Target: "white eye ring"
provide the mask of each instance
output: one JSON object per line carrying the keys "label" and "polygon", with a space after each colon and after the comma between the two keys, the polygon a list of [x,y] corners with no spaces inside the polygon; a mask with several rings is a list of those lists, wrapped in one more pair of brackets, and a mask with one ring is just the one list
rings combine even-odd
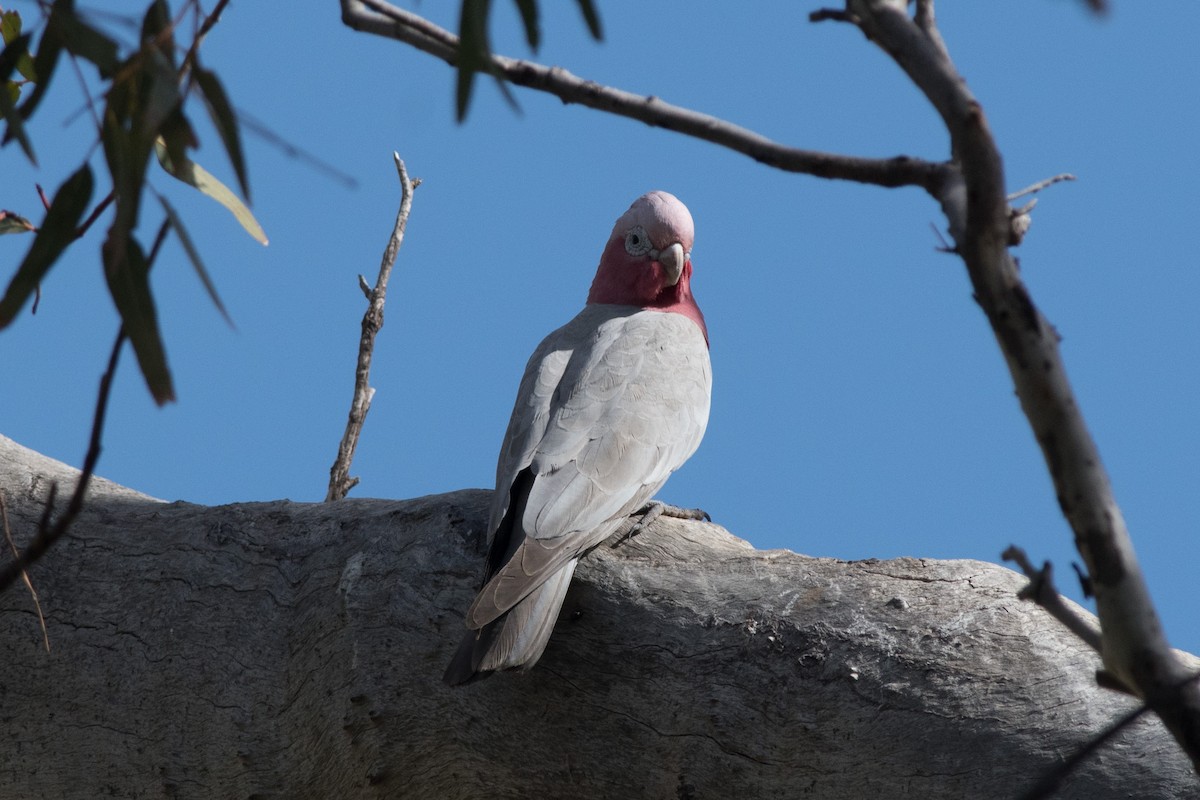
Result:
{"label": "white eye ring", "polygon": [[633,227],[626,233],[624,245],[627,253],[633,256],[640,256],[648,254],[653,248],[650,240],[643,227],[639,225]]}

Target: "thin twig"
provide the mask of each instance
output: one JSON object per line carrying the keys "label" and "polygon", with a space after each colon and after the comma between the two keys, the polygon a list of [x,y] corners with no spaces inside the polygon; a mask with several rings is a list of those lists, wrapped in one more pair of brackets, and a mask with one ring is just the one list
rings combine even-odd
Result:
{"label": "thin twig", "polygon": [[203,39],[207,34],[217,23],[229,0],[218,0],[217,4],[206,17],[194,36],[191,44],[180,65],[180,73],[190,68],[197,57],[198,49]]}
{"label": "thin twig", "polygon": [[411,207],[414,188],[420,184],[420,179],[410,180],[404,164],[398,153],[393,153],[401,188],[401,201],[393,230],[383,255],[378,277],[374,287],[369,289],[363,276],[359,275],[359,284],[368,298],[368,306],[361,324],[361,333],[355,379],[355,387],[346,427],[332,468],[325,502],[343,499],[360,480],[356,477],[350,477],[349,472],[360,435],[375,391],[369,384],[370,370],[376,336],[383,325],[387,286],[398,251],[402,243]]}
{"label": "thin twig", "polygon": [[1062,173],[1033,184],[1016,192],[1009,194],[1006,199],[1011,202],[1024,196],[1036,193],[1054,184],[1065,181],[1074,181],[1077,179],[1075,175],[1068,173]]}
{"label": "thin twig", "polygon": [[[549,93],[564,101],[639,121],[726,147],[777,169],[829,179],[842,179],[886,187],[919,186],[936,195],[954,170],[947,162],[931,162],[905,155],[887,159],[862,158],[784,146],[760,134],[724,120],[671,104],[652,96],[639,95],[580,78],[561,68],[493,54],[485,71],[516,85]],[[457,65],[458,37],[417,15],[380,0],[341,0],[343,22],[353,29],[402,41],[453,65]]]}
{"label": "thin twig", "polygon": [[90,228],[104,211],[115,199],[115,190],[112,190],[104,199],[99,202],[95,208],[84,221],[75,231],[74,238],[78,239],[85,235]]}
{"label": "thin twig", "polygon": [[[43,635],[45,650],[50,653],[51,648],[46,624],[37,593],[26,570],[21,570],[21,576],[31,596]],[[0,517],[2,521],[4,536],[15,559],[20,559],[20,553],[12,536],[7,510],[4,491],[0,489]]]}
{"label": "thin twig", "polygon": [[235,110],[240,126],[280,151],[287,157],[303,163],[335,180],[347,188],[354,189],[358,188],[358,181],[352,176],[344,172],[310,152],[303,149],[289,141],[241,107],[236,107]]}
{"label": "thin twig", "polygon": [[1017,594],[1020,599],[1033,601],[1044,609],[1099,654],[1101,648],[1101,635],[1095,628],[1066,604],[1053,583],[1052,566],[1048,560],[1040,570],[1035,568],[1022,548],[1012,545],[1001,554],[1002,560],[1015,562],[1031,582]]}

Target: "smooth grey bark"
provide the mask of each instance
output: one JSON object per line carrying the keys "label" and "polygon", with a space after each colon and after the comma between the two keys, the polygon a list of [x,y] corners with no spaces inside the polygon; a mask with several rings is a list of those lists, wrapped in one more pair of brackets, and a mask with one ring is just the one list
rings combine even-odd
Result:
{"label": "smooth grey bark", "polygon": [[[163,502],[98,479],[71,535],[30,571],[48,623],[52,652],[46,654],[30,596],[20,584],[0,597],[0,797],[433,797],[712,798],[1013,797],[1135,702],[1094,686],[1098,658],[1037,606],[1015,599],[1025,579],[1002,567],[981,562],[910,559],[850,562],[755,549],[713,524],[664,519],[618,550],[604,544],[583,561],[552,642],[535,670],[456,689],[445,687],[439,677],[461,634],[463,612],[477,584],[488,492],[469,490],[405,501],[345,500],[330,504],[271,502],[212,507]],[[1178,798],[1200,791],[1189,762],[1155,716],[1147,715],[1081,768],[1059,796],[1067,798]],[[35,529],[49,480],[71,486],[75,471],[0,437],[0,481],[18,545]]]}

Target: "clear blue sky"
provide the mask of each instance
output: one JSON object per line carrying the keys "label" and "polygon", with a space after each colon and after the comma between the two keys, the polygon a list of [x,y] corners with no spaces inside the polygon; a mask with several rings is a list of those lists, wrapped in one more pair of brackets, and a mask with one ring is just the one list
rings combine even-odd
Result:
{"label": "clear blue sky", "polygon": [[[158,497],[203,503],[322,498],[349,404],[363,300],[355,276],[376,271],[399,199],[392,150],[423,180],[394,277],[374,365],[375,400],[352,472],[363,479],[353,496],[402,498],[492,484],[497,451],[525,359],[540,338],[579,310],[611,223],[638,194],[657,187],[689,204],[697,224],[694,289],[710,325],[715,380],[712,417],[704,445],[663,491],[664,500],[707,508],[716,521],[758,546],[847,559],[906,557],[997,559],[1011,542],[1056,563],[1061,587],[1078,597],[1068,564],[1078,557],[994,341],[957,258],[936,252],[940,211],[919,189],[883,190],[780,173],[711,145],[517,89],[518,115],[482,80],[467,125],[452,121],[453,72],[428,55],[342,27],[336,0],[283,6],[235,0],[204,46],[204,62],[223,76],[235,104],[358,182],[352,189],[246,133],[254,209],[272,241],[265,249],[248,238],[222,209],[159,173],[152,180],[182,211],[237,326],[232,331],[211,305],[174,241],[155,270],[154,283],[180,402],[159,410],[151,403],[131,357],[121,363],[99,473]],[[1103,456],[1173,643],[1200,652],[1194,573],[1200,558],[1200,325],[1197,321],[1200,141],[1194,2],[1116,2],[1113,15],[1099,22],[1068,0],[1024,0],[1010,3],[942,3],[940,20],[950,51],[989,115],[1013,190],[1063,170],[1080,177],[1042,194],[1029,237],[1017,252],[1033,296],[1061,333],[1067,367]],[[945,157],[948,140],[934,113],[889,60],[849,26],[805,21],[817,3],[694,4],[599,1],[607,40],[593,44],[572,4],[544,1],[545,42],[538,58],[598,81],[712,113],[792,145],[861,155]],[[84,453],[98,377],[117,325],[98,265],[100,229],[74,247],[43,287],[42,309],[0,333],[0,432],[76,466]],[[41,219],[33,181],[54,188],[75,167],[93,139],[73,76],[65,70],[31,130],[43,165],[33,172],[15,146],[0,152],[0,207]],[[500,52],[527,57],[511,3],[498,2],[493,46]],[[226,179],[231,174],[211,129],[202,126],[198,161]],[[0,278],[12,273],[30,239],[0,236]],[[409,5],[454,28],[457,2]],[[142,233],[148,241],[159,218],[149,203]],[[140,3],[82,4],[124,12]]]}

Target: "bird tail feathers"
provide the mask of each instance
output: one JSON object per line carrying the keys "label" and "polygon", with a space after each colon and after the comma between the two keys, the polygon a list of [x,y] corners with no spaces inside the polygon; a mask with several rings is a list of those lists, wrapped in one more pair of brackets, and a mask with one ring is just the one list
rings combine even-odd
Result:
{"label": "bird tail feathers", "polygon": [[503,615],[476,631],[467,631],[442,679],[449,685],[460,685],[484,678],[497,670],[527,670],[535,664],[542,654],[552,633],[577,563],[577,559],[572,559]]}

